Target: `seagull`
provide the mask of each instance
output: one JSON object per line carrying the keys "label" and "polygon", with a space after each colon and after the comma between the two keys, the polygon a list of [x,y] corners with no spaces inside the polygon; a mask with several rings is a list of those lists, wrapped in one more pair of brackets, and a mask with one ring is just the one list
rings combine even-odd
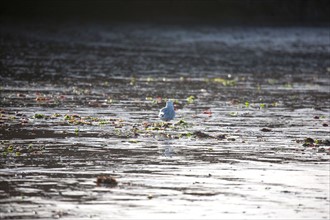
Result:
{"label": "seagull", "polygon": [[166,106],[160,110],[159,114],[159,118],[164,121],[166,121],[166,122],[171,120],[174,119],[175,115],[174,106],[172,101],[170,100],[166,102]]}

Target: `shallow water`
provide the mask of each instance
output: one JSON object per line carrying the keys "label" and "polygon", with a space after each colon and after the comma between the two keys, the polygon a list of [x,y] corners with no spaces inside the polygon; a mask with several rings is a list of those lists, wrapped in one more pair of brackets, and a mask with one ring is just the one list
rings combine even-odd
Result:
{"label": "shallow water", "polygon": [[[158,26],[148,25],[85,25],[70,24],[59,26],[4,24],[1,28],[1,108],[0,131],[1,146],[0,181],[0,216],[4,219],[58,218],[103,219],[110,217],[128,219],[168,218],[183,219],[217,219],[221,218],[252,219],[261,218],[330,219],[329,163],[330,159],[329,140],[329,58],[328,30],[324,28],[251,28]],[[159,123],[158,112],[168,98],[175,100],[176,119],[168,125]],[[95,184],[100,175],[112,176],[119,182],[116,187]],[[305,138],[312,138],[314,143],[309,143]]]}

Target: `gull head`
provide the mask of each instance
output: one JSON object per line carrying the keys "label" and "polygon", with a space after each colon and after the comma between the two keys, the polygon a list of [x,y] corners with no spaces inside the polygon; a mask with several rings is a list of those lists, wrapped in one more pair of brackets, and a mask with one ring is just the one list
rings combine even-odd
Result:
{"label": "gull head", "polygon": [[173,107],[174,110],[174,106],[173,101],[169,100],[166,102],[166,107]]}

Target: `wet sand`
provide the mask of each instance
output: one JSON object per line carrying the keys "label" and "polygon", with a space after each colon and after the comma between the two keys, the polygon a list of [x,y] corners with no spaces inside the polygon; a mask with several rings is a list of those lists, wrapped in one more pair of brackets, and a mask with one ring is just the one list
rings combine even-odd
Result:
{"label": "wet sand", "polygon": [[[84,24],[72,23],[63,25],[35,23],[18,24],[4,23],[1,27],[0,44],[1,48],[0,133],[0,215],[2,219],[61,218],[76,219],[150,219],[160,218],[187,219],[330,219],[329,203],[330,199],[329,178],[330,161],[329,112],[330,60],[329,29],[321,27],[254,27],[194,26],[137,24]],[[157,116],[159,110],[169,98],[174,99],[177,117],[168,124],[161,123]],[[98,176],[112,176],[118,181],[117,185],[97,184]]]}

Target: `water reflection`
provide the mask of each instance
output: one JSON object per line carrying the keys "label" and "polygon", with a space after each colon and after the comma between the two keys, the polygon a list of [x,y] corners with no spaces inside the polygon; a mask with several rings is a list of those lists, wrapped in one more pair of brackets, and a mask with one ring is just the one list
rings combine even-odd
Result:
{"label": "water reflection", "polygon": [[173,145],[172,140],[164,140],[163,144],[164,152],[163,154],[165,157],[172,158],[173,154],[174,154],[173,149]]}

